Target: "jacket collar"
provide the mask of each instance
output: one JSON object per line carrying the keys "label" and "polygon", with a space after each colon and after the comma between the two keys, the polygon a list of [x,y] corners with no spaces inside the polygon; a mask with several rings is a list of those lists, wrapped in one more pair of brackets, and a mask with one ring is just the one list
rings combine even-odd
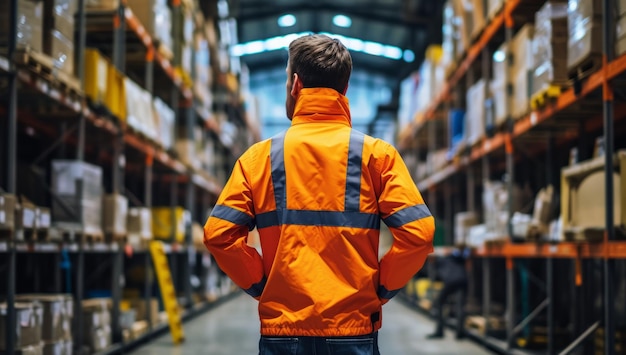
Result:
{"label": "jacket collar", "polygon": [[349,102],[346,96],[342,95],[333,89],[325,88],[302,88],[296,102],[292,121],[292,125],[315,122],[333,122],[342,123],[351,126],[351,118],[349,106]]}

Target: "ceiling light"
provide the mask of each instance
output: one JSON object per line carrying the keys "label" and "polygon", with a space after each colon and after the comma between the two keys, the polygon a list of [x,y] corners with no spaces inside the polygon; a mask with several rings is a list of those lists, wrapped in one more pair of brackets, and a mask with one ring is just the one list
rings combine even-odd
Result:
{"label": "ceiling light", "polygon": [[296,24],[296,18],[294,15],[290,14],[287,14],[280,16],[277,21],[278,25],[281,27],[290,27]]}
{"label": "ceiling light", "polygon": [[403,55],[403,59],[407,62],[413,62],[415,59],[415,53],[411,50],[405,50]]}
{"label": "ceiling light", "polygon": [[352,21],[350,17],[343,15],[335,15],[333,18],[333,24],[334,24],[339,27],[347,28],[351,26]]}

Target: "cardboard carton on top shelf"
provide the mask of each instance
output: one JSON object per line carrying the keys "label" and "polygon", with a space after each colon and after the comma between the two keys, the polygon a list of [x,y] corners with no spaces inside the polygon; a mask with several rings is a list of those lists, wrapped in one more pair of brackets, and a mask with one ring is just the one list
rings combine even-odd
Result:
{"label": "cardboard carton on top shelf", "polygon": [[16,196],[12,194],[0,193],[0,230],[15,230],[15,212],[17,205],[17,201]]}
{"label": "cardboard carton on top shelf", "polygon": [[[43,15],[44,17],[43,1],[18,1],[17,36],[17,49],[29,48],[36,52],[43,53]],[[10,1],[0,1],[0,23],[9,24],[9,5]],[[8,46],[9,33],[8,32],[8,26],[0,26],[0,47],[3,53]]]}
{"label": "cardboard carton on top shelf", "polygon": [[102,218],[103,224],[103,229],[104,233],[116,236],[123,236],[127,234],[127,223],[128,201],[126,197],[119,194],[110,194],[103,196],[103,208],[102,206],[103,214]]}

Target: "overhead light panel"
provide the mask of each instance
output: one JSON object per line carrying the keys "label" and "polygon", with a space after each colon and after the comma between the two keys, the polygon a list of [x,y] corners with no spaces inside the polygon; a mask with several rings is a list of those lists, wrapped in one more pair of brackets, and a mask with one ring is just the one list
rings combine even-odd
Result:
{"label": "overhead light panel", "polygon": [[280,16],[277,21],[278,25],[281,27],[290,27],[295,25],[296,23],[296,18],[294,15],[290,14],[286,14],[281,16]]}
{"label": "overhead light panel", "polygon": [[339,27],[348,28],[351,26],[352,22],[351,18],[347,16],[343,15],[335,15],[333,18],[333,24]]}

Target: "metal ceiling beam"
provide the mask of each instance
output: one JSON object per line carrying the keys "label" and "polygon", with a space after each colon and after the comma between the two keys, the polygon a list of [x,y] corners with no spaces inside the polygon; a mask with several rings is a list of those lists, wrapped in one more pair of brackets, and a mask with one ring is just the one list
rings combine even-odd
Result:
{"label": "metal ceiling beam", "polygon": [[[334,12],[361,18],[366,20],[380,22],[391,25],[406,27],[412,29],[427,29],[432,21],[432,18],[415,16],[403,12],[401,7],[393,6],[382,6],[378,5],[366,6],[350,6],[327,3],[311,3],[311,2],[278,6],[279,5],[268,6],[266,2],[243,3],[242,6],[246,11],[239,11],[237,18],[238,22],[243,22],[259,20],[277,16],[287,13],[291,13],[305,11],[327,11]],[[393,12],[399,13],[397,16],[386,14],[383,12]]]}

